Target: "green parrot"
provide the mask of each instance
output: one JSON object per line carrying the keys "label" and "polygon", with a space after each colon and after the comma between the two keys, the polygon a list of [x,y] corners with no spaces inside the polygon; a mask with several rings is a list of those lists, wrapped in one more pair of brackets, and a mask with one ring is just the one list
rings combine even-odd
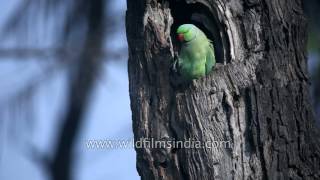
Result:
{"label": "green parrot", "polygon": [[192,24],[183,24],[178,27],[177,32],[177,40],[181,43],[181,47],[178,54],[177,62],[178,68],[177,66],[178,71],[185,80],[190,80],[199,78],[204,76],[210,73],[216,62],[214,53],[214,49],[212,43],[201,30]]}

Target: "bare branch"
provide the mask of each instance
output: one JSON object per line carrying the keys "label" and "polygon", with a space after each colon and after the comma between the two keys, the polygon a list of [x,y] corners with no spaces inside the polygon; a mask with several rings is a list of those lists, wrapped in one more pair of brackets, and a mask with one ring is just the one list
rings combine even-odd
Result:
{"label": "bare branch", "polygon": [[[59,57],[62,58],[67,57],[71,57],[78,54],[80,50],[80,48],[49,48],[45,49],[41,48],[5,48],[1,49],[0,47],[0,59],[3,58],[12,58],[12,60],[22,60],[24,61],[29,59],[27,58],[36,58],[39,60],[43,60],[47,58],[55,58]],[[120,49],[115,51],[111,51],[105,50],[101,52],[101,57],[104,59],[116,60],[121,59],[125,59],[127,56],[127,48],[122,48]],[[89,50],[91,52],[95,52],[94,48]]]}

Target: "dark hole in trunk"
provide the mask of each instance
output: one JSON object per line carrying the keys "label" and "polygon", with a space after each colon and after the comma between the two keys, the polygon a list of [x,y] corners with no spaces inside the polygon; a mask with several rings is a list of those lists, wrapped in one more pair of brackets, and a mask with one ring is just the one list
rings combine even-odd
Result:
{"label": "dark hole in trunk", "polygon": [[171,36],[175,52],[178,46],[178,43],[176,39],[176,30],[180,25],[185,24],[194,24],[204,32],[209,39],[213,41],[214,48],[216,60],[217,64],[218,63],[224,64],[229,63],[230,59],[229,47],[229,43],[227,40],[227,34],[222,26],[218,21],[218,17],[216,12],[211,12],[209,8],[204,5],[200,3],[193,3],[188,4],[184,1],[170,1],[170,6],[172,17],[173,15],[174,22],[171,28]]}

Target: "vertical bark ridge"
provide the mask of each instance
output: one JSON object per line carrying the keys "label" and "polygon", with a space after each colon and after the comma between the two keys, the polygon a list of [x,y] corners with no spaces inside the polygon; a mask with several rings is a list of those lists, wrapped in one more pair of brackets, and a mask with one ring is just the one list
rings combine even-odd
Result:
{"label": "vertical bark ridge", "polygon": [[[131,105],[135,140],[142,138],[153,138],[157,140],[172,140],[185,141],[190,139],[202,142],[215,141],[229,141],[233,144],[231,148],[195,148],[191,149],[171,147],[167,148],[137,148],[137,167],[142,179],[186,179],[190,180],[203,179],[320,179],[318,169],[320,164],[318,138],[315,134],[315,130],[309,98],[309,85],[306,67],[306,22],[301,7],[301,1],[265,0],[237,0],[233,1],[221,0],[184,0],[186,4],[196,7],[204,6],[215,15],[214,21],[227,37],[222,37],[224,52],[229,52],[229,56],[223,55],[226,59],[217,64],[214,71],[209,75],[194,81],[182,87],[176,87],[170,84],[170,67],[174,57],[175,49],[172,37],[172,25],[177,25],[171,13],[176,6],[172,6],[175,0],[164,0],[160,1],[152,0],[138,1],[128,0],[127,23],[127,30],[129,49],[129,61],[128,66],[129,76]],[[192,11],[185,14],[192,15]]]}

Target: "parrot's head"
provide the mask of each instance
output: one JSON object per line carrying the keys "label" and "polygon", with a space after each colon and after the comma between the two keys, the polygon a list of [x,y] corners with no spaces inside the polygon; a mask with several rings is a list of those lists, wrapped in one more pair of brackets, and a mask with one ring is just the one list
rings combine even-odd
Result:
{"label": "parrot's head", "polygon": [[185,42],[189,42],[190,41],[196,37],[196,27],[192,24],[182,24],[184,25],[180,25],[177,30],[177,37],[178,41],[182,42],[181,43]]}

